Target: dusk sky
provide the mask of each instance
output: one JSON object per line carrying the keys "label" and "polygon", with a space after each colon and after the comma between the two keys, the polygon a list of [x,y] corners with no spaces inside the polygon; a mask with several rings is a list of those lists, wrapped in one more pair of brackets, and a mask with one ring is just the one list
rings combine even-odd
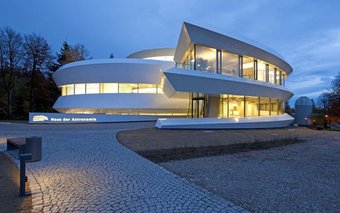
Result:
{"label": "dusk sky", "polygon": [[53,1],[45,0],[0,0],[0,27],[8,26],[21,33],[26,34],[35,32],[45,37],[50,44],[53,52],[58,51],[64,41],[74,44],[83,43],[93,58],[108,58],[111,52],[117,58],[124,57],[136,51],[153,48],[168,47],[176,47],[182,23],[187,22],[224,34],[255,41],[276,51],[293,67],[294,71],[289,77],[286,86],[295,93],[290,103],[300,96],[307,96],[316,99],[320,93],[330,88],[332,79],[340,69],[340,0],[285,0],[281,1],[265,0],[244,1],[240,0],[208,0],[186,1],[174,0],[170,1],[158,0],[129,1],[99,0],[57,0]]}

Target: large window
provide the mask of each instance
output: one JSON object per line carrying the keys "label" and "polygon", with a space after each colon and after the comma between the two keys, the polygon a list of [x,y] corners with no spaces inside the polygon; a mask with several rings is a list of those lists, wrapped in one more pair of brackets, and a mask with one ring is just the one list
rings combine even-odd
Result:
{"label": "large window", "polygon": [[112,93],[141,93],[162,94],[163,90],[161,86],[156,84],[142,84],[120,83],[89,83],[87,84],[73,84],[61,86],[62,96],[68,95],[81,94],[91,94]]}
{"label": "large window", "polygon": [[276,74],[276,82],[275,83],[279,85],[282,85],[282,71],[277,69]]}
{"label": "large window", "polygon": [[100,86],[101,88],[100,89],[101,93],[118,93],[118,83],[101,83]]}
{"label": "large window", "polygon": [[75,84],[75,92],[74,90],[75,94],[85,94],[85,84]]}
{"label": "large window", "polygon": [[278,115],[278,109],[279,111],[278,104],[278,99],[271,99],[271,115]]}
{"label": "large window", "polygon": [[259,102],[259,98],[257,97],[246,97],[246,106],[245,104],[246,109],[245,112],[246,110],[246,115],[244,116],[249,117],[258,116],[259,114],[259,108],[258,110]]}
{"label": "large window", "polygon": [[99,93],[99,83],[88,83],[90,84],[86,84],[86,94],[95,94]]}
{"label": "large window", "polygon": [[119,84],[119,93],[138,93],[138,84]]}
{"label": "large window", "polygon": [[212,73],[216,72],[216,60],[217,50],[215,49],[202,46],[196,45],[196,69],[202,71],[212,72]]}
{"label": "large window", "polygon": [[246,78],[254,79],[254,59],[250,57],[244,56],[243,57],[243,66],[242,64],[243,72],[243,77]]}
{"label": "large window", "polygon": [[268,81],[271,83],[275,84],[275,68],[274,67],[270,65],[269,67],[269,71],[268,75],[269,79]]}
{"label": "large window", "polygon": [[157,93],[157,85],[149,84],[139,84],[139,93]]}
{"label": "large window", "polygon": [[235,54],[229,53],[225,51],[222,51],[222,74],[228,75],[239,76],[239,56]]}
{"label": "large window", "polygon": [[266,64],[262,61],[258,60],[258,67],[257,76],[257,80],[262,81],[266,81]]}
{"label": "large window", "polygon": [[185,55],[186,55],[184,62],[183,60],[182,68],[192,70],[194,69],[195,58],[194,57],[194,50],[193,45],[187,52]]}
{"label": "large window", "polygon": [[221,95],[220,98],[219,114],[219,117],[229,117],[228,112],[228,96],[230,95]]}
{"label": "large window", "polygon": [[262,98],[261,96],[260,101],[260,116],[269,116],[270,114],[270,99],[268,98]]}
{"label": "large window", "polygon": [[70,84],[72,85],[66,85],[66,94],[69,95],[73,95],[74,93],[74,84]]}
{"label": "large window", "polygon": [[278,114],[284,114],[285,110],[284,109],[284,104],[283,100],[278,99]]}
{"label": "large window", "polygon": [[246,96],[228,95],[225,94],[220,96],[219,117],[237,117],[235,118],[241,117],[245,117],[268,116],[272,116],[276,115],[283,114],[283,104],[284,102],[280,99],[273,99],[261,97],[250,96]]}
{"label": "large window", "polygon": [[244,96],[229,95],[229,117],[244,117]]}

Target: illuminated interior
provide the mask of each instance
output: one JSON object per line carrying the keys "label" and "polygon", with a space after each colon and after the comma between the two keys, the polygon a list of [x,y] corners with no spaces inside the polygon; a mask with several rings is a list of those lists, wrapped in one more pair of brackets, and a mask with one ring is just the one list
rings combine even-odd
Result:
{"label": "illuminated interior", "polygon": [[233,118],[248,117],[264,116],[277,115],[283,114],[283,101],[279,99],[274,99],[266,98],[251,96],[225,95],[221,95],[220,98],[219,117],[227,118],[229,117]]}
{"label": "illuminated interior", "polygon": [[62,96],[72,95],[91,94],[114,93],[142,93],[159,94],[163,94],[163,91],[160,85],[154,84],[142,84],[122,83],[88,83],[84,84],[73,84],[65,85],[61,86]]}
{"label": "illuminated interior", "polygon": [[168,61],[173,61],[173,56],[156,56],[152,57],[147,57],[143,59],[155,60]]}
{"label": "illuminated interior", "polygon": [[212,73],[217,73],[225,75],[241,76],[242,77],[271,83],[284,86],[287,75],[284,71],[280,70],[274,66],[264,61],[258,60],[254,58],[246,56],[240,56],[236,54],[231,53],[224,50],[219,50],[212,48],[207,47],[200,45],[193,45],[189,47],[184,55],[183,62],[176,65],[178,67],[186,69],[204,71]]}

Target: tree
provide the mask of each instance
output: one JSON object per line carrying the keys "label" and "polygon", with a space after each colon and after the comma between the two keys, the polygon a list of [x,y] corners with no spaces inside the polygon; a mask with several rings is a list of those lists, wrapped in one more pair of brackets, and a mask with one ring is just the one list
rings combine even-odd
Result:
{"label": "tree", "polygon": [[6,109],[6,118],[12,118],[13,114],[13,98],[16,74],[18,72],[20,72],[20,66],[23,58],[22,51],[22,36],[9,27],[3,27],[0,32],[0,81],[3,90],[6,95],[6,99],[5,101],[7,106]]}
{"label": "tree", "polygon": [[336,76],[334,80],[332,82],[332,87],[330,91],[325,93],[323,93],[319,96],[318,100],[320,105],[323,110],[324,115],[325,115],[330,123],[340,123],[340,71]]}
{"label": "tree", "polygon": [[65,43],[64,41],[60,50],[58,54],[57,52],[57,59],[55,63],[51,66],[51,70],[54,71],[55,71],[61,67],[62,66],[69,63],[73,62],[87,59],[88,55],[88,52],[84,45],[80,44],[77,44],[73,46],[69,44],[69,43],[65,41]]}
{"label": "tree", "polygon": [[29,72],[29,80],[28,85],[30,89],[29,92],[29,110],[32,112],[36,111],[36,107],[39,102],[37,102],[38,97],[44,95],[46,91],[42,91],[46,79],[45,78],[44,73],[47,73],[51,63],[52,57],[50,52],[50,48],[46,40],[42,36],[34,34],[25,35],[24,50],[25,55],[24,60],[24,66],[25,70]]}
{"label": "tree", "polygon": [[292,115],[294,111],[293,110],[290,106],[288,102],[285,102],[285,107],[284,105],[285,113],[286,113],[290,115]]}

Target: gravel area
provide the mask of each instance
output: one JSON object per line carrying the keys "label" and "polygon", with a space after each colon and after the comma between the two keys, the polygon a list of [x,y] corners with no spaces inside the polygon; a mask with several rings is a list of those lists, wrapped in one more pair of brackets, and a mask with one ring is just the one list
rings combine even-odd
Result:
{"label": "gravel area", "polygon": [[160,164],[167,169],[208,190],[240,206],[253,212],[339,212],[340,204],[340,132],[318,131],[306,129],[299,129],[299,136],[308,142],[260,151],[253,151],[228,155],[199,158],[187,160],[164,163]]}
{"label": "gravel area", "polygon": [[295,128],[271,129],[245,130],[168,130],[152,128],[145,128],[119,132],[117,136],[118,141],[125,146],[135,151],[144,151],[179,148],[196,147],[219,146],[234,144],[247,143],[258,141],[267,141],[294,138],[296,138],[300,136],[303,129]]}

